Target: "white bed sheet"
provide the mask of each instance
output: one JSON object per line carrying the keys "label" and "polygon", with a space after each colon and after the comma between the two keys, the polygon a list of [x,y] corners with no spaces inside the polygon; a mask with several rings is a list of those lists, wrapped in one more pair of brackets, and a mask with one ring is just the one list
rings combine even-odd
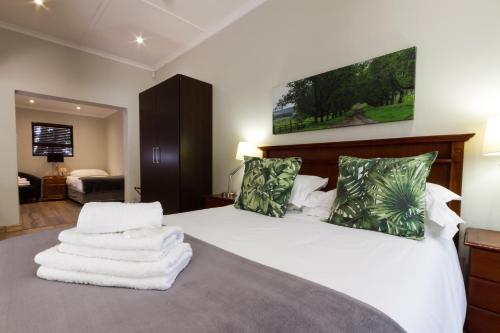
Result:
{"label": "white bed sheet", "polygon": [[379,309],[397,322],[408,332],[440,333],[445,332],[462,332],[466,309],[466,302],[463,278],[454,244],[450,240],[428,237],[420,242],[375,232],[337,226],[322,222],[316,218],[299,213],[289,213],[282,219],[269,217],[228,207],[217,208],[165,216],[164,224],[181,226],[186,233],[238,255],[262,264],[309,280],[349,295]]}

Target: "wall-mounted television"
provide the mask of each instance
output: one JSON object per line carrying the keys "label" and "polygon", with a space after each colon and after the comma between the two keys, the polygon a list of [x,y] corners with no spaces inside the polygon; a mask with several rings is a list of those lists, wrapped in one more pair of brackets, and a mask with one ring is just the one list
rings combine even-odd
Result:
{"label": "wall-mounted television", "polygon": [[47,161],[50,162],[56,162],[56,163],[60,162],[64,162],[64,157],[63,153],[48,153],[47,156]]}

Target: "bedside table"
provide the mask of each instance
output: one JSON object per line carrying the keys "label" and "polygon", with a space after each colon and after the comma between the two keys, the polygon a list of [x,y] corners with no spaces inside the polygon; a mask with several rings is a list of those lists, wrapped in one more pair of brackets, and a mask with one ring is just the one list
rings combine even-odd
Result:
{"label": "bedside table", "polygon": [[44,176],[42,179],[42,201],[55,200],[63,200],[67,198],[66,181],[66,177],[62,176]]}
{"label": "bedside table", "polygon": [[500,332],[500,232],[486,230],[473,228],[468,228],[466,232],[464,245],[470,246],[468,291],[467,328],[467,333],[486,332]]}
{"label": "bedside table", "polygon": [[205,196],[205,208],[212,208],[221,207],[234,204],[234,199],[236,198],[231,198],[223,197],[222,194],[211,194],[213,195],[209,195]]}

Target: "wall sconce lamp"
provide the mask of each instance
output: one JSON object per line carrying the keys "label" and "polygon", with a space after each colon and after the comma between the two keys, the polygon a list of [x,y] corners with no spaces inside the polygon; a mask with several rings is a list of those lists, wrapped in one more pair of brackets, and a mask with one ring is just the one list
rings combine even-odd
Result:
{"label": "wall sconce lamp", "polygon": [[489,118],[487,121],[484,139],[483,146],[483,154],[486,156],[500,156],[500,115]]}

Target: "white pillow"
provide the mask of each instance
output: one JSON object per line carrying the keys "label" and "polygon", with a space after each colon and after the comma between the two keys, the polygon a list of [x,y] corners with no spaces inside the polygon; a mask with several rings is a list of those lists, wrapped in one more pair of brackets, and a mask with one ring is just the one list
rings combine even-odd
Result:
{"label": "white pillow", "polygon": [[78,177],[82,177],[101,176],[109,176],[109,175],[106,171],[98,169],[78,169],[70,172],[70,176]]}
{"label": "white pillow", "polygon": [[458,216],[455,212],[448,207],[447,203],[453,200],[461,200],[460,196],[442,186],[431,183],[426,183],[426,228],[429,228],[431,233],[436,234],[446,239],[452,240],[458,229],[457,225],[466,222]]}
{"label": "white pillow", "polygon": [[444,227],[447,222],[449,222],[449,214],[447,210],[451,211],[447,205],[447,203],[453,200],[461,200],[461,197],[453,192],[439,185],[431,183],[426,183],[426,209],[428,217],[430,220],[442,227]]}
{"label": "white pillow", "polygon": [[291,195],[288,203],[300,208],[304,205],[305,200],[309,194],[326,186],[328,182],[328,178],[323,178],[315,176],[307,175],[298,175],[295,179],[294,184],[292,188]]}
{"label": "white pillow", "polygon": [[334,189],[327,192],[321,191],[314,191],[308,195],[304,201],[303,206],[306,207],[312,208],[319,207],[325,207],[330,210],[333,204],[337,191],[338,190]]}
{"label": "white pillow", "polygon": [[432,183],[426,183],[426,195],[431,196],[433,200],[440,202],[448,203],[449,202],[455,200],[461,200],[461,196],[455,193],[440,185]]}
{"label": "white pillow", "polygon": [[302,209],[303,213],[306,215],[318,217],[322,220],[328,218],[336,196],[336,189],[327,192],[321,191],[315,191],[308,195],[304,203],[304,207]]}
{"label": "white pillow", "polygon": [[[460,196],[442,186],[431,183],[426,183],[426,216],[425,220],[426,228],[426,234],[442,237],[451,241],[458,230],[458,224],[466,222],[448,207],[447,203],[453,200],[461,200]],[[327,192],[321,191],[314,191],[309,194],[303,202],[302,212],[306,215],[314,216],[323,219],[328,218],[336,196],[336,189]]]}

